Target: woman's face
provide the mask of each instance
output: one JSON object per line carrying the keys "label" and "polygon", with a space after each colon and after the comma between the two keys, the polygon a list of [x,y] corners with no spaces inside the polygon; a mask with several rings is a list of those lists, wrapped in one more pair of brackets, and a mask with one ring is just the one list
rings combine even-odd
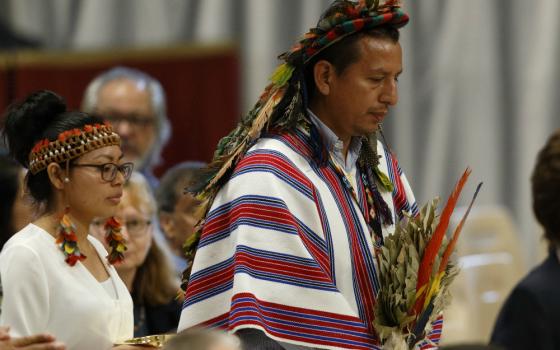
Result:
{"label": "woman's face", "polygon": [[125,179],[121,171],[117,171],[115,178],[108,182],[104,177],[102,168],[104,164],[112,163],[118,166],[122,164],[122,152],[118,146],[108,146],[87,153],[77,159],[70,166],[69,181],[66,186],[65,198],[73,215],[78,216],[89,222],[95,217],[109,217],[114,215],[121,200]]}
{"label": "woman's face", "polygon": [[[143,264],[150,248],[151,248],[153,236],[153,225],[151,221],[151,214],[136,205],[132,198],[131,191],[131,187],[125,187],[123,194],[122,201],[114,215],[117,220],[122,224],[122,234],[126,241],[127,250],[124,254],[125,260],[116,266],[117,270],[123,270],[136,269]],[[106,233],[104,227],[106,219],[95,218],[90,226],[90,233],[102,242],[108,251],[111,249],[107,244],[105,240]]]}
{"label": "woman's face", "polygon": [[200,203],[199,201],[189,194],[178,193],[178,199],[173,211],[170,213],[164,212],[160,214],[160,224],[170,244],[175,252],[182,253],[182,247],[185,241],[194,233],[197,220],[195,213]]}
{"label": "woman's face", "polygon": [[116,217],[122,224],[122,229],[123,235],[126,241],[127,249],[124,255],[124,261],[120,264],[116,266],[117,270],[137,269],[143,264],[150,248],[151,248],[153,236],[153,226],[150,213],[143,212],[141,209],[136,207],[131,203],[129,190],[125,189],[122,206],[118,210]]}

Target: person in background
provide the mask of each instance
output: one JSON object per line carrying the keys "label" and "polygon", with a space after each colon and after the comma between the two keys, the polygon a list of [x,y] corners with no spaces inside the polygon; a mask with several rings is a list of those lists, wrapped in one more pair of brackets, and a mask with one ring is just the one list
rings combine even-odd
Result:
{"label": "person in background", "polygon": [[193,350],[241,350],[240,341],[236,336],[227,334],[227,333],[215,330],[208,330],[198,328],[200,329],[193,329],[181,332],[172,338],[164,345],[163,350],[186,350],[184,349]]}
{"label": "person in background", "polygon": [[544,236],[549,245],[549,254],[545,261],[534,269],[516,285],[500,311],[491,338],[491,344],[502,346],[507,350],[527,349],[538,350],[560,349],[560,208],[560,128],[552,134],[543,148],[539,152],[531,179],[533,204],[533,211],[544,232]]}
{"label": "person in background", "polygon": [[161,160],[161,152],[171,136],[171,129],[166,110],[166,96],[164,90],[159,81],[145,73],[135,69],[124,67],[117,67],[100,74],[90,82],[85,91],[82,103],[82,110],[88,113],[98,114],[110,122],[122,140],[122,148],[125,155],[125,160],[133,162],[136,170],[144,174],[153,188],[157,187],[158,180],[153,173],[153,169]]}
{"label": "person in background", "polygon": [[[176,299],[179,289],[178,279],[167,256],[155,237],[154,232],[157,228],[156,209],[156,203],[150,188],[145,178],[139,173],[134,172],[124,187],[123,196],[115,217],[123,226],[122,232],[127,244],[127,250],[124,254],[124,260],[116,266],[117,271],[131,294],[134,304],[134,337],[167,333],[175,330],[179,320],[181,301]],[[101,241],[105,235],[104,220],[94,219],[89,231]]]}
{"label": "person in background", "polygon": [[2,200],[0,202],[0,249],[4,246],[5,242],[14,234],[23,228],[35,218],[36,214],[36,210],[32,204],[30,197],[24,194],[24,183],[25,169],[7,155],[0,155],[0,197]]}
{"label": "person in background", "polygon": [[[98,216],[109,217],[115,213],[121,198],[123,184],[132,172],[133,164],[123,162],[119,136],[102,119],[85,113],[67,111],[63,98],[50,91],[42,90],[29,95],[22,102],[15,104],[7,111],[4,130],[10,154],[20,165],[28,169],[25,187],[35,201],[45,205],[45,212],[9,239],[0,253],[0,275],[3,293],[1,305],[0,324],[10,326],[10,336],[17,338],[47,332],[53,335],[70,349],[88,350],[133,349],[132,345],[115,345],[133,336],[133,305],[129,292],[112,265],[120,257],[119,250],[111,250],[110,256],[98,240],[88,235],[88,228],[92,219]],[[114,242],[123,242],[116,224],[111,230]]]}
{"label": "person in background", "polygon": [[197,222],[195,215],[196,210],[200,202],[193,197],[190,193],[184,192],[188,186],[196,177],[205,164],[201,162],[183,162],[172,167],[162,176],[161,181],[156,191],[156,198],[158,206],[158,214],[161,230],[165,237],[173,255],[173,259],[176,270],[179,276],[187,268],[187,262],[184,255],[183,246],[185,242],[194,232],[194,228]]}

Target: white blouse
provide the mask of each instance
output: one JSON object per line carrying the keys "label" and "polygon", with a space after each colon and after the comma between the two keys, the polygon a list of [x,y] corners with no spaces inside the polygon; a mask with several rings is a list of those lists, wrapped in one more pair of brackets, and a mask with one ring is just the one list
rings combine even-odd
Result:
{"label": "white blouse", "polygon": [[116,270],[106,262],[107,252],[99,241],[89,235],[88,238],[105,264],[110,277],[105,283],[111,283],[114,292],[109,294],[102,283],[98,281],[80,261],[73,267],[66,264],[64,255],[50,234],[36,225],[30,224],[10,238],[0,254],[0,276],[4,293],[1,306],[0,325],[11,326],[11,336],[23,336],[43,332],[51,333],[60,341],[66,344],[67,349],[94,350],[110,349],[114,343],[133,337],[133,305],[131,297],[125,285],[118,276]]}

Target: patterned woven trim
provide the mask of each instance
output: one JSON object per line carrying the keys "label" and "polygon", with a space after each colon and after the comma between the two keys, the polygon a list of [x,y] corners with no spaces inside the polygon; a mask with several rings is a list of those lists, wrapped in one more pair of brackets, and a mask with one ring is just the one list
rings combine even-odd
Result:
{"label": "patterned woven trim", "polygon": [[96,124],[92,125],[86,125],[81,129],[75,129],[64,131],[53,142],[46,139],[39,141],[33,148],[29,157],[29,169],[33,175],[47,168],[50,163],[61,163],[78,157],[86,153],[102,147],[115,145],[120,146],[121,142],[119,135],[113,131],[112,127],[108,124]]}

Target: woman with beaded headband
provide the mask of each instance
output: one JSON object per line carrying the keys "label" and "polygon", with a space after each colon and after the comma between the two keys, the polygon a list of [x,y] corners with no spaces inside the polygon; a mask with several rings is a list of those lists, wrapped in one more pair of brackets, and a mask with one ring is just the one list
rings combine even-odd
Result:
{"label": "woman with beaded headband", "polygon": [[[397,81],[402,69],[402,52],[398,29],[407,23],[408,17],[394,0],[381,1],[367,0],[357,1],[337,0],[328,8],[319,21],[292,50],[279,57],[285,61],[274,73],[269,84],[254,107],[232,132],[221,140],[206,174],[191,188],[202,202],[203,217],[199,232],[186,242],[186,253],[193,261],[191,269],[185,275],[186,296],[178,330],[201,326],[220,327],[239,334],[245,349],[379,349],[383,346],[373,325],[375,304],[379,286],[376,257],[387,235],[392,234],[404,211],[414,216],[418,210],[410,187],[394,156],[376,137],[380,124],[397,101]],[[441,323],[439,319],[423,337],[417,348],[433,348],[439,339]]]}
{"label": "woman with beaded headband", "polygon": [[129,347],[113,345],[133,336],[132,298],[111,264],[119,261],[125,248],[118,223],[112,219],[107,223],[108,235],[112,249],[109,254],[98,240],[88,235],[88,227],[94,217],[110,217],[120,201],[123,184],[132,173],[132,163],[123,163],[119,137],[101,118],[78,112],[68,112],[62,98],[50,91],[39,91],[30,95],[22,102],[9,108],[5,117],[4,134],[10,153],[20,164],[29,169],[26,179],[27,190],[34,199],[46,208],[46,212],[11,238],[0,253],[0,275],[4,291],[0,324],[11,325],[11,335],[23,336],[46,331],[52,333],[70,349],[125,349]]}

